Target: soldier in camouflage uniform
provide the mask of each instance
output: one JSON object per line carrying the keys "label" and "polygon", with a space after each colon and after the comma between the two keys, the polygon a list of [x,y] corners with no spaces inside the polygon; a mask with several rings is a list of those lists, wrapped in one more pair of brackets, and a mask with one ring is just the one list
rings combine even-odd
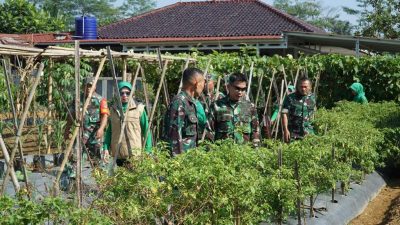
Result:
{"label": "soldier in camouflage uniform", "polygon": [[197,146],[199,132],[199,123],[197,115],[196,102],[196,98],[202,93],[205,83],[202,70],[194,68],[189,68],[184,71],[182,79],[182,91],[174,97],[169,106],[165,116],[164,133],[164,139],[169,143],[171,150],[171,155],[175,156]]}
{"label": "soldier in camouflage uniform", "polygon": [[252,142],[254,146],[258,146],[260,141],[260,131],[256,108],[251,102],[245,99],[247,87],[247,77],[241,73],[234,73],[229,78],[229,82],[227,86],[228,90],[228,95],[223,98],[216,101],[210,106],[210,124],[211,128],[214,133],[214,140],[217,140],[231,138],[237,142],[237,143]]}
{"label": "soldier in camouflage uniform", "polygon": [[[110,114],[106,99],[97,93],[95,91],[90,99],[90,103],[84,115],[82,123],[83,123],[83,128],[82,143],[89,153],[91,159],[101,159],[100,150],[102,149],[104,130],[107,125],[107,121]],[[80,102],[82,106],[92,86],[94,79],[93,77],[88,77],[85,81],[85,90],[84,95],[81,95],[81,100]],[[68,136],[72,121],[68,120],[66,128],[67,134]]]}
{"label": "soldier in camouflage uniform", "polygon": [[289,142],[292,140],[302,139],[306,135],[315,133],[314,132],[311,120],[313,116],[316,104],[315,97],[311,90],[311,82],[308,78],[304,78],[299,81],[297,85],[296,92],[289,95],[285,98],[282,109],[282,119],[284,131],[284,141]]}

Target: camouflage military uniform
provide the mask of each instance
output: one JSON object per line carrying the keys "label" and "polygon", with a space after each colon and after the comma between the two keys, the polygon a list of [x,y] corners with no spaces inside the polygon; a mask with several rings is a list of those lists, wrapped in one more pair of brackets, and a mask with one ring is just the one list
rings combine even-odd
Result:
{"label": "camouflage military uniform", "polygon": [[109,110],[107,105],[107,101],[100,95],[96,93],[93,93],[91,100],[83,119],[83,132],[82,141],[85,146],[90,154],[91,157],[100,158],[100,152],[103,143],[103,139],[100,140],[96,139],[96,133],[100,126],[101,118],[101,114],[105,114],[109,115]]}
{"label": "camouflage military uniform", "polygon": [[256,108],[250,101],[244,100],[236,102],[231,101],[228,96],[227,96],[213,103],[210,108],[210,125],[212,129],[215,133],[214,136],[214,140],[218,140],[223,139],[230,138],[234,139],[237,143],[241,143],[251,141],[257,146],[260,141],[260,134],[258,118]]}
{"label": "camouflage military uniform", "polygon": [[196,104],[195,99],[187,94],[187,93],[183,91],[176,95],[173,99],[170,104],[167,112],[165,117],[164,132],[164,138],[170,145],[171,150],[173,156],[185,152],[189,149],[197,146],[198,130],[198,121],[196,109]]}
{"label": "camouflage military uniform", "polygon": [[288,113],[288,128],[291,135],[291,139],[302,139],[305,135],[314,133],[313,127],[311,121],[314,113],[314,109],[316,105],[314,94],[310,94],[306,96],[302,96],[296,93],[292,93],[285,98],[283,105],[282,113]]}

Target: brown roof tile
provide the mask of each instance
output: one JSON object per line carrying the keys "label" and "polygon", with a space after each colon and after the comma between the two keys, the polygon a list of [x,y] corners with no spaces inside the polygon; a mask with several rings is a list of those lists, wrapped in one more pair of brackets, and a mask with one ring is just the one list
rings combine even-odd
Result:
{"label": "brown roof tile", "polygon": [[224,37],[275,36],[281,35],[283,31],[295,31],[324,33],[324,31],[274,8],[257,0],[221,0],[219,1],[180,2],[133,17],[99,28],[99,35],[101,39],[125,39],[166,38],[183,38],[206,37]]}

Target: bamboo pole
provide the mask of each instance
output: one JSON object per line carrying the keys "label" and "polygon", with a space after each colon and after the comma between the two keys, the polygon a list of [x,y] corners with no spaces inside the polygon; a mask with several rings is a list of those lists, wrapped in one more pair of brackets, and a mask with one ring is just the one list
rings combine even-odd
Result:
{"label": "bamboo pole", "polygon": [[[9,74],[11,70],[10,68],[7,68],[7,64],[5,60],[3,60],[3,65],[5,78],[6,82],[8,97],[10,102],[10,106],[11,106],[14,123],[15,135],[17,135],[18,125],[19,127],[18,123],[15,105],[11,90],[11,84]],[[23,172],[25,184],[27,189],[29,189],[29,187],[27,177],[26,166],[27,165],[23,164]],[[23,161],[24,157],[22,143],[20,140],[18,143],[18,148],[21,160]],[[8,61],[8,66],[10,66],[10,64]]]}
{"label": "bamboo pole", "polygon": [[[170,101],[169,100],[169,95],[168,90],[167,83],[165,79],[162,79],[162,82],[164,82],[162,86],[163,87],[164,95],[164,99],[167,106],[168,106]],[[164,71],[164,68],[162,62],[162,58],[160,48],[157,48],[157,53],[159,65],[160,70],[163,71]]]}
{"label": "bamboo pole", "polygon": [[76,191],[77,197],[78,208],[79,207],[81,207],[82,203],[82,193],[81,186],[82,182],[81,178],[82,166],[81,159],[82,155],[81,148],[81,142],[82,122],[83,114],[81,118],[80,116],[80,53],[79,49],[80,45],[79,40],[75,40],[75,95],[75,117],[78,122],[79,120],[80,126],[78,126],[78,134],[79,134],[76,138],[75,146],[76,160],[76,185],[77,193]]}
{"label": "bamboo pole", "polygon": [[[120,129],[117,145],[117,148],[114,155],[112,167],[112,171],[114,171],[114,167],[115,169],[117,159],[122,146],[123,132],[124,131],[126,130],[126,123],[128,114],[127,111],[124,115]],[[140,64],[139,64],[133,80],[132,81],[132,89],[129,95],[128,100],[128,109],[126,110],[129,110],[129,106],[133,100],[133,96],[137,78],[140,70]],[[126,134],[125,136],[127,136]],[[126,141],[128,141],[127,139]],[[128,146],[128,143],[127,144]]]}
{"label": "bamboo pole", "polygon": [[285,90],[285,93],[288,94],[288,89],[287,76],[284,65],[282,65],[282,70],[284,77],[285,88],[286,86]]}
{"label": "bamboo pole", "polygon": [[[335,200],[335,188],[334,186],[331,190],[331,202],[333,203],[337,203],[337,200]],[[335,162],[336,154],[334,146],[332,145],[331,155],[332,159],[333,164]]]}
{"label": "bamboo pole", "polygon": [[[76,125],[73,131],[71,139],[68,144],[67,148],[65,151],[64,158],[59,169],[57,173],[56,178],[53,184],[53,189],[56,195],[58,193],[59,187],[59,181],[62,173],[67,162],[72,149],[73,145],[78,134],[79,128],[79,124],[81,123],[76,123],[77,127]],[[95,76],[92,87],[90,89],[87,97],[83,106],[82,113],[86,111],[88,107],[93,94],[94,93],[97,82],[105,63],[106,57],[104,57],[101,61],[98,69]]]}
{"label": "bamboo pole", "polygon": [[[11,153],[10,159],[10,163],[7,166],[5,176],[3,181],[2,194],[4,193],[4,189],[7,184],[10,171],[10,170],[13,165],[13,161],[15,157],[16,151],[18,147],[22,133],[24,125],[25,122],[28,114],[29,108],[30,106],[38,85],[43,71],[44,65],[45,64],[41,63],[38,70],[34,83],[31,89],[30,93],[26,102],[25,105],[24,111],[20,120],[15,140],[15,143]],[[28,177],[24,173],[26,183],[28,183]],[[26,174],[26,170],[24,167],[24,171]],[[27,188],[29,187],[28,185]]]}
{"label": "bamboo pole", "polygon": [[[143,89],[143,93],[144,93],[146,108],[147,114],[148,116],[151,109],[148,93],[147,88],[147,84],[145,74],[144,68],[142,66],[141,68],[142,83]],[[150,132],[150,135],[152,135],[152,140],[154,140],[154,136],[153,133]],[[151,142],[153,143],[156,141]],[[146,138],[147,140],[147,137]]]}
{"label": "bamboo pole", "polygon": [[147,110],[148,110],[152,109],[150,108],[150,104],[148,95],[147,90],[147,86],[146,86],[147,84],[145,76],[145,72],[143,67],[141,67],[141,73],[142,79],[143,89]]}
{"label": "bamboo pole", "polygon": [[294,175],[296,180],[297,186],[297,192],[296,205],[297,221],[298,225],[301,225],[301,201],[299,196],[300,196],[301,191],[301,187],[299,171],[299,166],[297,160],[295,162]]}
{"label": "bamboo pole", "polygon": [[190,60],[189,62],[189,57],[188,57],[185,63],[184,69],[183,69],[181,78],[177,94],[179,94],[180,90],[181,91],[183,83],[182,84],[183,80],[183,75],[184,71],[188,68],[189,64]]}
{"label": "bamboo pole", "polygon": [[[53,120],[52,119],[52,110],[51,106],[53,103],[53,81],[52,74],[51,72],[48,76],[48,111],[49,109],[48,116],[48,121],[46,137],[47,147],[46,154],[50,154],[51,152],[51,143],[49,143],[49,138],[51,134],[52,127],[51,124]],[[54,63],[52,59],[50,59],[49,64],[50,71],[52,71],[52,70]]]}
{"label": "bamboo pole", "polygon": [[250,100],[250,95],[249,97],[250,93],[251,87],[253,75],[254,67],[254,62],[251,62],[250,73],[248,85],[247,90],[246,96],[246,100]]}
{"label": "bamboo pole", "polygon": [[255,106],[257,107],[258,102],[260,93],[261,91],[262,86],[263,76],[260,75],[258,84],[258,88],[255,101]]}
{"label": "bamboo pole", "polygon": [[295,78],[294,82],[294,86],[297,87],[297,82],[300,72],[300,67],[298,67]]}
{"label": "bamboo pole", "polygon": [[218,77],[216,90],[215,94],[216,93],[214,97],[214,101],[218,100],[219,91],[221,82],[221,77]]}
{"label": "bamboo pole", "polygon": [[167,60],[166,60],[163,67],[163,71],[162,71],[160,83],[157,90],[155,100],[151,113],[149,121],[149,125],[145,135],[144,141],[145,139],[146,141],[149,134],[150,129],[151,131],[151,127],[155,113],[155,112],[157,105],[159,97],[161,90],[162,87],[164,82],[163,81],[165,77],[166,72],[169,61]]}
{"label": "bamboo pole", "polygon": [[280,99],[279,104],[279,108],[277,120],[276,131],[275,135],[275,139],[277,139],[278,132],[279,130],[279,126],[281,118],[281,114],[283,101],[283,96],[284,84],[284,80],[282,80],[281,89]]}
{"label": "bamboo pole", "polygon": [[272,87],[275,77],[275,72],[273,72],[273,75],[271,79],[270,80],[270,85],[268,90],[268,94],[267,97],[263,114],[264,116],[267,112],[268,107],[269,103],[269,100],[271,96],[272,91]]}
{"label": "bamboo pole", "polygon": [[[2,136],[0,132],[0,147],[2,150],[3,155],[5,160],[6,165],[8,166],[10,163],[10,158],[7,150]],[[11,166],[10,174],[12,182],[14,186],[15,192],[18,193],[20,189],[20,186],[17,179],[14,168],[12,167]]]}
{"label": "bamboo pole", "polygon": [[127,58],[125,57],[122,58],[123,63],[122,74],[122,79],[123,81],[127,81]]}
{"label": "bamboo pole", "polygon": [[[208,94],[208,83],[207,74],[211,63],[211,59],[209,59],[207,63],[206,68],[204,72],[204,76],[205,76],[207,81],[206,84],[207,85],[206,88]],[[206,109],[205,110],[207,114],[209,111],[209,107],[204,96],[205,95],[201,95],[203,98],[203,100],[205,104]],[[201,142],[204,141],[206,134],[206,132],[207,128],[205,128],[202,134],[201,141]],[[208,120],[207,119],[206,125],[209,129],[210,127],[210,125]]]}

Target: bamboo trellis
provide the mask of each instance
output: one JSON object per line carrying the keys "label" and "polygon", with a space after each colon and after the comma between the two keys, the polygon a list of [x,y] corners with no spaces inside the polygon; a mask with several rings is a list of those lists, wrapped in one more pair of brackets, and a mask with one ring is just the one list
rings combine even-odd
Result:
{"label": "bamboo trellis", "polygon": [[[78,42],[75,48],[71,48],[50,46],[44,49],[30,47],[0,44],[0,57],[20,57],[26,61],[27,66],[21,69],[20,65],[12,65],[18,70],[16,70],[21,77],[21,80],[25,79],[36,67],[44,59],[51,59],[49,61],[75,58],[75,70],[76,76],[80,77],[79,70],[79,65],[76,60],[84,58],[89,60],[101,62],[100,63],[99,69],[96,74],[96,82],[102,70],[104,64],[107,59],[107,52],[105,49],[99,50],[87,50],[79,48],[79,44]],[[14,138],[15,142],[14,146],[11,151],[4,145],[1,146],[4,153],[12,152],[11,154],[7,159],[7,167],[6,176],[3,182],[2,188],[3,192],[8,180],[8,176],[10,175],[17,193],[20,188],[19,185],[15,178],[15,174],[13,166],[13,160],[16,155],[17,144],[21,141],[20,138],[21,137],[25,119],[28,113],[30,100],[35,94],[37,85],[39,84],[39,74],[36,80],[34,88],[32,88],[28,104],[24,109],[24,113],[20,119],[21,121],[19,125],[15,124],[19,129],[17,134]],[[109,53],[114,58],[122,59],[125,67],[127,60],[144,61],[160,63],[160,54],[144,54],[109,51]],[[77,126],[73,133],[71,140],[68,141],[68,147],[65,151],[65,157],[55,179],[54,188],[57,192],[59,179],[62,171],[66,163],[68,156],[71,152],[72,146],[75,139],[79,134],[80,126]],[[163,68],[164,74],[167,69],[168,62],[179,60],[186,61],[187,63],[196,61],[192,58],[188,57],[178,57],[166,55],[162,55],[162,60],[165,68]],[[135,82],[140,70],[144,79],[144,69],[139,66],[134,79]],[[76,117],[76,124],[79,124],[80,119],[82,119],[82,114]],[[76,93],[80,92],[78,82],[75,89]],[[88,104],[86,99],[83,109],[84,112]],[[126,71],[124,68],[122,76],[126,79]],[[44,64],[41,63],[40,71],[43,71]],[[152,108],[155,109],[157,102],[155,102]],[[9,154],[2,154],[6,157]],[[95,90],[91,90],[90,95]],[[47,76],[51,76],[51,74],[46,74]],[[24,180],[28,181],[26,176]]]}

